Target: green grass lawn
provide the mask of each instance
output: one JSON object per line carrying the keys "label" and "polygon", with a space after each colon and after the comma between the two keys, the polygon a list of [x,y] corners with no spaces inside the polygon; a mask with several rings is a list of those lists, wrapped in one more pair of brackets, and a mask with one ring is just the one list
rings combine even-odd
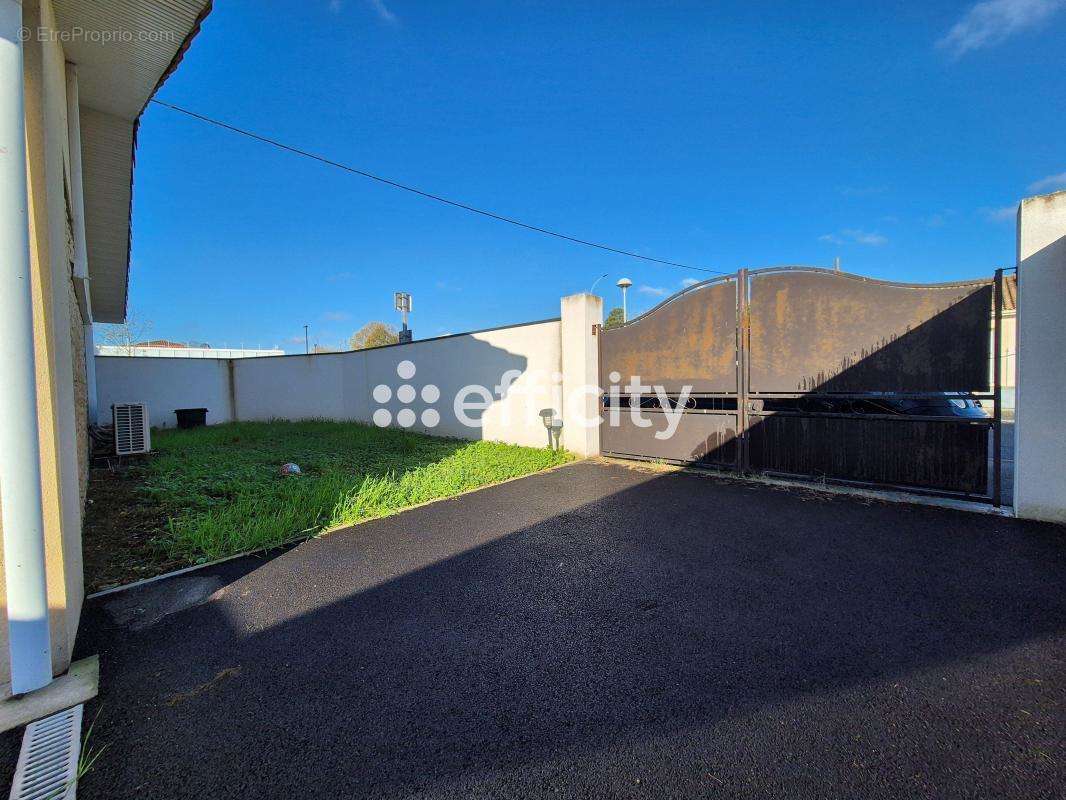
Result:
{"label": "green grass lawn", "polygon": [[[140,491],[169,517],[168,533],[160,543],[171,557],[197,562],[281,544],[293,539],[397,512],[414,505],[548,468],[572,459],[568,453],[482,441],[470,442],[348,423],[318,421],[235,423],[195,429],[153,431],[153,451],[142,468]],[[303,475],[282,477],[278,468],[288,461],[300,465]]]}

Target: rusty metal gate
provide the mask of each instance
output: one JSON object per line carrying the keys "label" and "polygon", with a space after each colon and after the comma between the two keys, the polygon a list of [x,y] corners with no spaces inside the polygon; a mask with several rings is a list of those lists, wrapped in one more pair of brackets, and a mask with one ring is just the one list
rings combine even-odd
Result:
{"label": "rusty metal gate", "polygon": [[[692,286],[621,327],[601,333],[599,349],[602,402],[601,450],[611,455],[779,475],[811,477],[830,482],[895,488],[999,502],[1000,361],[997,357],[1004,276],[960,283],[925,285],[893,283],[817,268],[775,268],[741,272]],[[983,401],[994,401],[992,415],[976,410]],[[949,402],[970,416],[943,413]]]}

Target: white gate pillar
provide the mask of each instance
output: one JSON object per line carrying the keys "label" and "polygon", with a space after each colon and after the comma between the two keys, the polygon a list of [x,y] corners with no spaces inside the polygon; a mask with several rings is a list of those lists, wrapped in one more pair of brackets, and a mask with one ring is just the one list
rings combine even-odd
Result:
{"label": "white gate pillar", "polygon": [[1066,297],[1066,190],[1051,194],[1029,198],[1021,202],[1018,213],[1017,393],[1016,398],[1014,506],[1018,517],[1066,522],[1066,417],[1063,413],[1063,403],[1066,398]]}
{"label": "white gate pillar", "polygon": [[603,298],[583,293],[564,297],[561,301],[562,421],[562,443],[564,448],[582,456],[599,455],[599,393],[598,354],[599,337],[594,334],[594,326],[603,325]]}

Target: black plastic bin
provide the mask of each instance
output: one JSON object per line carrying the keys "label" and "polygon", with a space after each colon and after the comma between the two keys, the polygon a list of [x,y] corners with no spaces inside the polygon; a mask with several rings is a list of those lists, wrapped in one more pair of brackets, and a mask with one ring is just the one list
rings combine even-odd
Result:
{"label": "black plastic bin", "polygon": [[174,413],[176,414],[178,428],[187,429],[206,425],[207,408],[187,408],[183,409],[176,409]]}

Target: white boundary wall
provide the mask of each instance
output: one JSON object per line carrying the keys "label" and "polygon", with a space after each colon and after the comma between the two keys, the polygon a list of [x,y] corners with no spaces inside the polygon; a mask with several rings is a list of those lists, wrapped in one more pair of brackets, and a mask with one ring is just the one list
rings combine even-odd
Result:
{"label": "white boundary wall", "polygon": [[129,402],[147,404],[151,427],[176,427],[175,408],[209,408],[207,420],[210,425],[233,420],[229,383],[229,361],[224,359],[174,359],[147,357],[96,356],[97,402],[97,420],[99,424],[110,424],[112,420],[112,404]]}
{"label": "white boundary wall", "polygon": [[[347,353],[262,357],[253,359],[183,359],[123,357],[97,357],[97,373],[100,422],[109,422],[112,402],[147,402],[152,426],[173,428],[175,408],[207,407],[209,425],[235,420],[248,421],[319,419],[347,420],[371,423],[386,412],[393,427],[415,415],[410,429],[442,436],[493,440],[532,446],[545,446],[549,439],[540,412],[549,408],[559,417],[562,403],[561,322],[551,320]],[[403,361],[414,365],[415,374],[403,378],[397,371]],[[477,423],[472,427],[462,423],[463,418]]]}

